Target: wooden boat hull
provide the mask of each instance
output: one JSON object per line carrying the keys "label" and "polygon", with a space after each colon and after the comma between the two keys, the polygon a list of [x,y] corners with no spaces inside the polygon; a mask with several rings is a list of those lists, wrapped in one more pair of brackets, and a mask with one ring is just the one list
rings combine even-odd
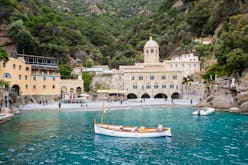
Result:
{"label": "wooden boat hull", "polygon": [[169,128],[164,128],[163,131],[159,132],[154,128],[146,128],[142,130],[141,129],[133,130],[137,127],[122,127],[117,125],[101,124],[94,124],[94,129],[96,134],[99,134],[108,136],[119,137],[138,138],[144,138],[163,137],[171,137],[171,129]]}

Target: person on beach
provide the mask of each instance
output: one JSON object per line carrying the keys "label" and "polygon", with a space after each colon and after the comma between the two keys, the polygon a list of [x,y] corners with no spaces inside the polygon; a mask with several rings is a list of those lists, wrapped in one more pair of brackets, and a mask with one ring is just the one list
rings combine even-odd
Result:
{"label": "person on beach", "polygon": [[59,108],[61,108],[61,102],[58,103]]}

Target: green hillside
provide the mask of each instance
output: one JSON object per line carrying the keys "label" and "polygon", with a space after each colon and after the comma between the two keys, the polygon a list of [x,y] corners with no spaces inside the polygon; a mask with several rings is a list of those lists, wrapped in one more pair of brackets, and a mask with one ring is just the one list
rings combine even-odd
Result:
{"label": "green hillside", "polygon": [[[212,55],[216,55],[218,69],[220,74],[237,72],[240,73],[248,66],[247,34],[248,30],[247,22],[248,0],[220,0],[216,1],[210,0],[156,0],[158,1],[146,0],[129,1],[125,0],[76,0],[72,1],[66,0],[1,0],[0,13],[0,24],[8,24],[8,32],[10,37],[15,40],[18,52],[21,53],[57,57],[62,65],[68,63],[73,66],[82,64],[86,66],[90,66],[96,64],[103,64],[118,68],[119,65],[132,64],[143,60],[142,53],[143,47],[150,35],[160,44],[160,56],[161,60],[165,59],[172,55],[188,52],[194,52],[202,59]],[[204,37],[211,37],[213,42],[207,45],[194,42],[195,38],[201,38]],[[217,72],[216,69],[210,68],[207,73]],[[80,60],[75,64],[76,59]]]}

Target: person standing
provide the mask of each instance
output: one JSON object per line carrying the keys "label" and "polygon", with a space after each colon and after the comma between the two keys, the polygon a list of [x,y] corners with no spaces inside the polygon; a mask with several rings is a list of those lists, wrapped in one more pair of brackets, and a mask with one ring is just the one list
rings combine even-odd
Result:
{"label": "person standing", "polygon": [[58,103],[59,108],[61,108],[61,102]]}
{"label": "person standing", "polygon": [[163,127],[159,122],[157,129],[158,132],[162,132],[163,131]]}

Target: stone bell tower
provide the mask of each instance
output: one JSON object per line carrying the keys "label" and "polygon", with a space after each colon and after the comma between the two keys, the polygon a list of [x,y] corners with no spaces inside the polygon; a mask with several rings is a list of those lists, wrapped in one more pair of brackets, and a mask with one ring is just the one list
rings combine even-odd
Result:
{"label": "stone bell tower", "polygon": [[144,63],[159,63],[159,47],[156,41],[152,40],[152,37],[150,37],[149,41],[147,41],[144,47]]}

